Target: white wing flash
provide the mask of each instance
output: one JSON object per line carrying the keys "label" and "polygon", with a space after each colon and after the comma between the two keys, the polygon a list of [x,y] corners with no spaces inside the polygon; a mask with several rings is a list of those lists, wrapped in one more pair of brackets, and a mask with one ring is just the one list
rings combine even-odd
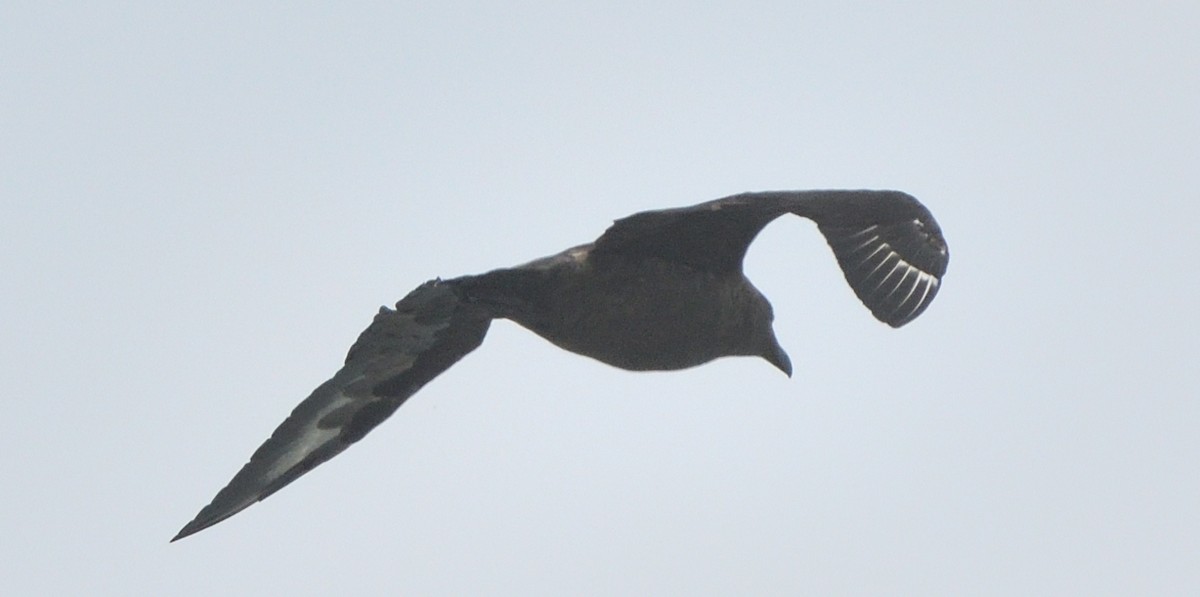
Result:
{"label": "white wing flash", "polygon": [[920,220],[913,220],[889,224],[878,224],[860,228],[821,226],[821,230],[835,254],[847,281],[861,301],[870,309],[876,318],[894,327],[899,327],[914,319],[931,303],[937,292],[948,261],[948,253],[940,234],[928,233]]}

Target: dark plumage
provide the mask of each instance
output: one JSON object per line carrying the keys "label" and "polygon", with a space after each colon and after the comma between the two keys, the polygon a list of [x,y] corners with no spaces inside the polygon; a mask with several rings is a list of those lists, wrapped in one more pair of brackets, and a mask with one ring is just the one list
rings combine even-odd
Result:
{"label": "dark plumage", "polygon": [[796,191],[741,194],[684,208],[643,212],[618,220],[594,242],[519,266],[478,275],[426,282],[397,303],[395,310],[383,308],[349,351],[344,367],[301,402],[225,488],[173,540],[180,539],[217,523],[273,493],[356,442],[395,411],[410,396],[481,343],[493,318],[509,318],[563,348],[629,370],[674,370],[698,365],[723,356],[759,356],[791,376],[791,361],[774,336],[772,306],[742,274],[742,260],[751,241],[765,225],[786,212],[813,219],[829,243],[853,291],[879,320],[898,328],[920,315],[936,295],[948,261],[948,249],[937,223],[927,209],[910,195],[894,191]]}

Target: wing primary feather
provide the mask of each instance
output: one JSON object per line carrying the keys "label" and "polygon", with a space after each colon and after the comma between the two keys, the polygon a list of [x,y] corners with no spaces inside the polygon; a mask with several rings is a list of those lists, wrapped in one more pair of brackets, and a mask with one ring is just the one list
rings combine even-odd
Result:
{"label": "wing primary feather", "polygon": [[948,252],[939,227],[927,210],[913,199],[900,193],[865,194],[860,196],[834,194],[834,198],[795,212],[813,218],[833,251],[847,281],[857,296],[876,318],[894,327],[900,327],[919,316],[935,296],[948,262]]}

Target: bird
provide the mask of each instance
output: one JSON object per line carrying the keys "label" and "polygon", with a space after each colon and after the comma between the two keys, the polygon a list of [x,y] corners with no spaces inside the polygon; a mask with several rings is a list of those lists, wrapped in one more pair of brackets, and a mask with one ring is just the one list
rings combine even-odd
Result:
{"label": "bird", "polygon": [[301,402],[223,489],[171,541],[177,541],[225,520],[270,495],[342,452],[394,413],[410,396],[481,344],[493,319],[512,320],[561,348],[630,371],[681,370],[727,356],[760,357],[790,377],[793,365],[773,333],[773,307],[743,274],[743,259],[751,242],[768,223],[788,213],[814,220],[854,293],[878,320],[898,329],[921,315],[937,294],[949,260],[946,240],[930,211],[910,194],[888,190],[810,190],[742,193],[686,207],[645,211],[617,220],[594,241],[514,267],[448,279],[437,278],[419,285],[391,308],[382,307],[349,350],[342,368]]}

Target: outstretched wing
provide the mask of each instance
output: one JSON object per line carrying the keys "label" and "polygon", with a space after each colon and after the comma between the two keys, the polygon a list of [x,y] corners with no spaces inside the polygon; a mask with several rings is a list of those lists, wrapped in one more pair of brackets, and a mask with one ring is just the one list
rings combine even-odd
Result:
{"label": "outstretched wing", "polygon": [[454,284],[435,280],[423,284],[397,303],[395,311],[384,307],[352,347],[342,369],[299,404],[218,495],[171,540],[178,540],[213,525],[263,499],[347,448],[392,414],[407,398],[482,342],[491,321],[489,313],[462,300]]}
{"label": "outstretched wing", "polygon": [[921,203],[905,193],[894,191],[847,190],[818,190],[745,193],[682,208],[642,212],[616,221],[596,242],[592,253],[598,257],[615,256],[637,259],[660,259],[715,273],[740,273],[747,248],[764,226],[786,212],[813,219],[830,245],[851,288],[877,319],[898,328],[920,315],[936,295],[948,262],[948,248],[935,219]]}

